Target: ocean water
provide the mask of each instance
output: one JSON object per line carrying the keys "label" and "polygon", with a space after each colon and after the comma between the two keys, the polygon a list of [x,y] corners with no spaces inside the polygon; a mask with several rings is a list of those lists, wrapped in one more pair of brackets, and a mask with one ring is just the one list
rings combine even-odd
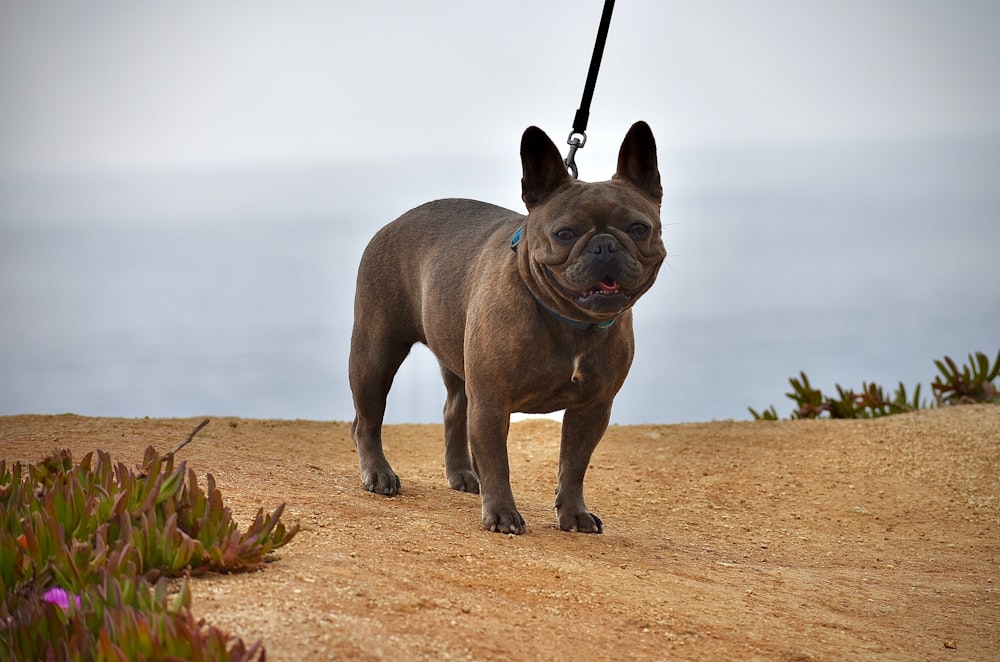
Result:
{"label": "ocean water", "polygon": [[[274,171],[96,174],[0,178],[0,414],[71,412],[106,416],[225,416],[350,420],[353,415],[346,368],[357,262],[368,238],[386,221],[424,200],[449,196],[478,197],[519,209],[517,163],[501,168],[435,163],[414,171],[351,166]],[[948,140],[718,149],[660,155],[664,182],[664,239],[670,254],[656,285],[635,307],[637,358],[616,403],[612,423],[659,423],[749,418],[748,406],[791,412],[787,379],[804,370],[817,387],[860,386],[862,381],[930,385],[934,358],[985,350],[992,358],[1000,347],[1000,140],[980,137]],[[416,347],[396,378],[387,413],[388,422],[438,422],[444,397],[436,363],[426,348]]]}

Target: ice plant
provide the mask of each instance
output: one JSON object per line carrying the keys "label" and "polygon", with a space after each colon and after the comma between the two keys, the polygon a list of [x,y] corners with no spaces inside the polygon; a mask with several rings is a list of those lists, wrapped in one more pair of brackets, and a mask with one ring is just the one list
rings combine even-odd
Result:
{"label": "ice plant", "polygon": [[70,597],[74,598],[77,610],[83,607],[79,595],[70,593],[64,589],[56,587],[45,591],[42,597],[43,601],[48,603],[57,605],[65,611],[69,611]]}
{"label": "ice plant", "polygon": [[283,504],[266,516],[261,509],[249,527],[241,532],[209,473],[203,490],[183,461],[173,466],[178,447],[163,457],[151,447],[134,471],[121,462],[114,463],[107,452],[88,453],[75,466],[69,451],[59,451],[35,465],[8,464],[0,458],[0,660],[151,659],[186,659],[235,662],[263,660],[265,655],[261,641],[250,645],[193,617],[186,578],[177,593],[170,578],[210,571],[231,572],[259,568],[271,552],[287,543],[298,531],[297,524],[288,529],[280,522]]}
{"label": "ice plant", "polygon": [[[828,416],[832,418],[871,418],[928,408],[927,402],[920,397],[920,384],[914,390],[912,396],[908,395],[906,388],[901,382],[891,399],[878,384],[863,382],[861,392],[842,388],[839,384],[835,385],[838,393],[837,397],[826,395],[811,385],[805,373],[801,371],[800,378],[789,378],[793,391],[785,394],[798,405],[790,417],[802,419]],[[931,384],[935,401],[930,406],[982,403],[1000,403],[1000,384],[995,383],[1000,375],[1000,351],[991,367],[989,357],[980,351],[969,355],[969,363],[960,367],[948,356],[934,362],[940,373]],[[771,406],[761,412],[748,408],[755,420],[778,420],[775,408]]]}

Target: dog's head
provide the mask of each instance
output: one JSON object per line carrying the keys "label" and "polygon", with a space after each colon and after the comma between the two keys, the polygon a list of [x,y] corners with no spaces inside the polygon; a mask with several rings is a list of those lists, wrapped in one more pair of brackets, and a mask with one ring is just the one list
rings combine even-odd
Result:
{"label": "dog's head", "polygon": [[617,171],[609,182],[585,183],[570,178],[559,151],[545,133],[536,127],[528,127],[521,141],[522,177],[522,197],[528,209],[522,241],[525,249],[519,257],[519,269],[528,287],[541,303],[557,313],[570,319],[596,323],[612,320],[629,307],[651,286],[666,255],[661,236],[660,207],[662,196],[654,138],[647,124],[639,121],[631,127],[620,148]]}

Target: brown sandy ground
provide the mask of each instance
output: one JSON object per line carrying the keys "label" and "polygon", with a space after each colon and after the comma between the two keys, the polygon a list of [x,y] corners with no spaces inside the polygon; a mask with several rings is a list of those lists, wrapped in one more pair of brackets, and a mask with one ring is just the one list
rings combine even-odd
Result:
{"label": "brown sandy ground", "polygon": [[[269,511],[285,500],[285,520],[301,522],[303,530],[263,572],[194,580],[194,613],[249,641],[264,638],[269,660],[381,659],[418,660],[595,660],[599,659],[762,660],[997,660],[1000,649],[1000,407],[968,405],[868,421],[719,422],[699,424],[611,427],[596,453],[587,477],[588,505],[605,520],[603,536],[558,532],[552,508],[559,428],[554,421],[514,423],[509,439],[514,490],[530,531],[520,538],[481,531],[479,497],[450,490],[444,480],[442,429],[439,425],[403,425],[386,428],[387,454],[403,481],[403,495],[390,499],[363,492],[360,485],[348,423],[214,419],[181,454],[200,476],[211,471],[237,517],[245,523],[260,506]],[[57,446],[71,449],[76,458],[98,447],[134,465],[148,444],[166,452],[201,420],[99,419],[66,415],[0,417],[0,457],[32,463]]]}

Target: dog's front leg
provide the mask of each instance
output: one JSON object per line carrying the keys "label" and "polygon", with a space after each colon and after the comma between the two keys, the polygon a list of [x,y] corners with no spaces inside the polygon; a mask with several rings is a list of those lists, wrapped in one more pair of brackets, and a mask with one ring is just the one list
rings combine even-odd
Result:
{"label": "dog's front leg", "polygon": [[560,530],[590,533],[603,533],[603,524],[600,518],[589,511],[584,501],[583,490],[584,477],[594,450],[605,432],[610,419],[611,403],[577,409],[567,409],[563,418],[558,474],[557,496],[555,504]]}
{"label": "dog's front leg", "polygon": [[469,441],[476,473],[479,480],[482,503],[482,519],[485,529],[496,532],[520,534],[525,532],[525,522],[516,507],[510,484],[510,473],[507,449],[507,437],[509,426],[509,413],[493,405],[480,403],[474,398],[469,398],[468,423]]}

